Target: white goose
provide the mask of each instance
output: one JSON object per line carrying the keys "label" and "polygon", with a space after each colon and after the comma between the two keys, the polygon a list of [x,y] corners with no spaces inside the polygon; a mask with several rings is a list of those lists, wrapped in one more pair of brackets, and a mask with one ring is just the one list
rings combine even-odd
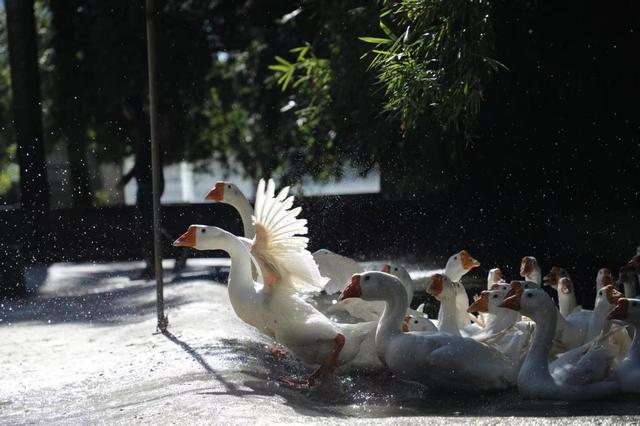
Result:
{"label": "white goose", "polygon": [[559,266],[552,266],[549,273],[543,277],[543,285],[552,287],[553,289],[557,291],[558,282],[561,278],[565,277],[570,278],[569,273],[563,268]]}
{"label": "white goose", "polygon": [[313,257],[317,265],[322,276],[329,278],[329,281],[323,289],[328,294],[332,294],[339,293],[343,288],[346,283],[350,281],[352,275],[358,273],[365,271],[355,260],[338,254],[326,249],[320,249],[313,253]]}
{"label": "white goose", "polygon": [[541,270],[536,258],[532,256],[526,256],[521,259],[520,272],[520,276],[524,278],[527,282],[535,284],[538,288],[542,286],[542,275]]}
{"label": "white goose", "polygon": [[410,314],[405,316],[403,320],[402,329],[403,332],[409,332],[413,331],[424,332],[434,332],[438,331],[434,323],[428,318],[420,314],[416,315],[414,314]]}
{"label": "white goose", "polygon": [[[338,324],[331,321],[302,299],[297,293],[305,291],[316,291],[327,282],[321,277],[311,255],[306,249],[307,239],[298,235],[307,233],[306,221],[297,218],[301,208],[292,209],[293,197],[287,197],[288,187],[275,196],[273,180],[266,187],[262,179],[258,186],[254,222],[256,233],[250,252],[242,240],[228,232],[216,227],[199,225],[193,225],[173,244],[204,250],[224,250],[230,255],[232,263],[229,279],[228,292],[233,309],[241,319],[285,346],[306,363],[321,366],[305,381],[296,384],[313,384],[317,378],[324,382],[330,380],[335,367],[353,361],[359,353],[362,343],[373,334],[375,323],[350,324]],[[254,282],[251,271],[251,257],[256,259],[265,276],[264,286]]]}
{"label": "white goose", "polygon": [[613,281],[611,271],[607,268],[601,268],[598,272],[596,278],[596,292],[600,291],[604,287],[608,285],[612,285]]}
{"label": "white goose", "polygon": [[[456,293],[456,318],[459,328],[462,329],[469,325],[475,318],[466,312],[469,305],[469,300],[467,292],[461,282],[462,277],[471,270],[480,266],[480,262],[475,259],[465,250],[461,251],[450,256],[446,264],[444,274],[453,282]],[[442,305],[438,314],[439,323],[443,318]]]}
{"label": "white goose", "polygon": [[566,318],[573,314],[580,312],[581,308],[578,304],[573,283],[571,279],[567,277],[560,277],[556,286],[558,293],[558,304],[560,313]]}
{"label": "white goose", "polygon": [[533,320],[536,324],[532,345],[518,374],[517,383],[519,392],[523,397],[531,399],[547,399],[568,401],[579,400],[590,400],[610,397],[620,391],[617,382],[599,382],[586,385],[573,385],[557,383],[550,373],[548,359],[556,328],[557,310],[551,298],[541,289],[534,288],[525,290],[512,288],[500,306],[519,311]]}
{"label": "white goose", "polygon": [[638,289],[637,285],[640,284],[640,255],[636,255],[624,266],[620,270],[620,281],[624,284],[625,298],[635,298],[638,294]]}
{"label": "white goose", "polygon": [[474,340],[487,344],[497,349],[515,363],[520,365],[530,344],[532,333],[534,328],[533,323],[520,321],[521,317],[520,313],[499,306],[510,289],[498,288],[500,284],[494,284],[495,289],[482,292],[480,296],[469,308],[469,312],[480,312],[485,314],[485,326],[482,332],[473,336]]}
{"label": "white goose", "polygon": [[[323,289],[327,294],[333,294],[339,292],[354,273],[362,272],[362,268],[358,263],[351,259],[332,252],[325,249],[321,249],[312,254],[322,276],[328,278],[329,280]],[[221,202],[233,206],[238,212],[240,216],[246,238],[252,239],[255,234],[255,228],[252,221],[253,210],[246,196],[239,190],[235,184],[224,181],[218,181],[205,197],[206,200]]]}
{"label": "white goose", "polygon": [[[346,312],[352,317],[362,321],[378,321],[384,310],[385,304],[380,301],[367,301],[357,298],[350,298],[342,300],[328,308],[324,313],[332,315]],[[396,276],[401,282],[407,293],[408,300],[413,300],[414,288],[413,281],[408,272],[405,268],[399,265],[387,264],[383,266],[382,271]],[[420,321],[420,328],[425,328],[432,331],[437,331],[436,327],[429,319],[425,318]],[[408,308],[406,314],[409,315],[425,317],[419,312]]]}
{"label": "white goose", "polygon": [[490,269],[487,278],[487,290],[492,290],[494,284],[499,284],[503,283],[506,284],[506,282],[503,278],[503,276],[502,272],[500,268],[492,268],[494,269]]}
{"label": "white goose", "polygon": [[[555,311],[556,319],[556,327],[553,347],[551,352],[553,356],[577,347],[581,345],[585,342],[585,337],[587,332],[588,324],[582,321],[568,320],[556,309]],[[536,284],[530,281],[512,281],[510,284],[510,289],[514,289],[514,291],[518,291],[530,289],[540,289]]]}
{"label": "white goose", "polygon": [[623,295],[614,289],[611,284],[598,291],[594,311],[590,318],[589,329],[587,335],[587,343],[562,354],[550,364],[550,371],[556,381],[571,384],[585,384],[603,380],[609,377],[616,364],[622,361],[629,347],[629,337],[627,331],[623,328],[616,326],[611,330],[611,323],[606,319],[607,315]]}
{"label": "white goose", "polygon": [[629,350],[626,356],[620,365],[616,368],[616,376],[623,392],[632,393],[640,393],[640,337],[638,332],[640,325],[640,299],[634,299],[620,298],[614,310],[608,315],[608,319],[622,320],[632,325],[635,329],[635,334]]}
{"label": "white goose", "polygon": [[440,332],[447,333],[454,335],[461,336],[461,332],[458,321],[457,313],[456,298],[457,294],[455,284],[449,279],[447,275],[441,274],[433,274],[430,279],[431,281],[426,291],[440,302],[439,317],[437,323],[437,327]]}
{"label": "white goose", "polygon": [[635,280],[635,274],[629,271],[621,270],[619,273],[619,277],[618,281],[622,286],[625,297],[629,299],[636,297],[638,293]]}
{"label": "white goose", "polygon": [[503,389],[513,386],[517,373],[517,366],[496,350],[471,339],[444,333],[423,333],[415,332],[403,333],[401,327],[408,304],[406,292],[397,278],[391,275],[380,272],[367,272],[360,275],[354,275],[351,282],[342,293],[341,298],[358,297],[368,300],[384,300],[386,306],[376,331],[376,346],[378,355],[393,373],[403,379],[418,381],[443,388],[469,390],[474,391]]}
{"label": "white goose", "polygon": [[494,284],[497,288],[493,290],[488,290],[482,291],[479,298],[474,301],[468,309],[468,312],[481,312],[486,314],[485,325],[482,331],[482,335],[494,335],[514,326],[521,318],[519,312],[504,308],[499,306],[502,301],[510,289],[500,288],[498,284]]}
{"label": "white goose", "polygon": [[[346,298],[331,306],[325,313],[328,314],[335,314],[342,311],[346,312],[352,317],[366,321],[378,321],[384,311],[385,303],[381,301],[368,301],[358,298]],[[428,331],[433,332],[438,331],[437,326],[421,311],[408,308],[407,309],[402,328],[403,332],[416,331],[426,332]],[[406,269],[403,266],[394,264],[385,264],[382,269],[382,272],[388,273],[398,278],[402,284],[406,291],[408,300],[413,300],[414,286],[413,280]]]}

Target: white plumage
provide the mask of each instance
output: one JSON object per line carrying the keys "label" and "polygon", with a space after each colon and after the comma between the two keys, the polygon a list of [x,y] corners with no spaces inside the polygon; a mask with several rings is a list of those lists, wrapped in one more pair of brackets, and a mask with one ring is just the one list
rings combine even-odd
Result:
{"label": "white plumage", "polygon": [[300,207],[292,208],[294,197],[288,196],[289,186],[283,189],[275,196],[275,184],[271,178],[265,186],[265,181],[261,179],[257,188],[253,222],[256,231],[251,252],[261,265],[267,286],[277,285],[280,290],[289,290],[295,292],[320,291],[329,280],[321,276],[316,263],[307,248],[308,238],[301,236],[307,234],[306,220],[296,217],[301,211]]}

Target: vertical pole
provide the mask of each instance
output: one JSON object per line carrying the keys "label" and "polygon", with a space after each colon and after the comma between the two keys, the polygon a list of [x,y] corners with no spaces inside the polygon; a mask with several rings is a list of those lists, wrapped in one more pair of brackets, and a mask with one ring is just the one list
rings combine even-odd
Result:
{"label": "vertical pole", "polygon": [[156,13],[154,0],[146,0],[147,57],[148,63],[149,107],[151,139],[152,173],[153,209],[154,264],[156,281],[157,311],[157,329],[161,332],[165,332],[168,324],[168,320],[164,313],[163,276],[162,265],[161,228],[161,213],[160,192],[159,188],[161,167],[159,154],[157,121],[158,107],[156,75],[156,38],[155,29]]}

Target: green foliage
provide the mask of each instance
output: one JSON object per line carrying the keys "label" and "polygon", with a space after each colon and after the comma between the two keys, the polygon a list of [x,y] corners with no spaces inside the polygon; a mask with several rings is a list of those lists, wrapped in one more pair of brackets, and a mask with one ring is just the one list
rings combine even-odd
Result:
{"label": "green foliage", "polygon": [[[430,165],[440,158],[451,158],[471,140],[487,81],[500,65],[491,59],[493,50],[490,4],[476,0],[404,0],[400,1],[356,0],[348,2],[337,0],[273,0],[264,14],[265,4],[256,0],[187,2],[170,0],[162,2],[158,25],[158,53],[161,138],[166,162],[215,158],[228,165],[233,157],[249,176],[280,175],[287,182],[310,176],[321,180],[340,175],[347,161],[366,173],[377,163],[385,178],[399,183],[415,172],[441,174]],[[65,99],[57,89],[61,71],[57,69],[50,1],[40,1],[37,10],[46,142],[50,150],[61,142],[60,129],[65,119],[57,108],[76,101],[85,127],[87,151],[93,151],[99,161],[117,161],[132,151],[131,125],[122,116],[123,97],[135,92],[146,99],[146,63],[143,1],[106,2],[95,0],[73,0],[73,23],[78,74],[78,99]],[[8,68],[0,62],[0,109],[3,124],[9,123]],[[8,142],[0,133],[0,170],[5,170]]]}
{"label": "green foliage", "polygon": [[275,57],[277,64],[270,65],[269,69],[276,72],[277,84],[281,87],[282,91],[286,91],[289,85],[295,90],[295,95],[289,97],[287,103],[279,110],[284,114],[291,110],[295,113],[295,124],[291,130],[302,140],[306,142],[308,150],[303,158],[304,163],[309,164],[318,163],[313,165],[314,176],[320,179],[327,179],[341,172],[341,168],[322,167],[321,162],[335,165],[339,160],[336,155],[335,144],[336,133],[325,119],[324,115],[333,103],[330,88],[332,80],[332,72],[329,60],[317,57],[310,45],[306,45],[290,49],[290,53],[296,55],[294,62],[290,62],[279,56]]}
{"label": "green foliage", "polygon": [[370,68],[376,71],[385,93],[384,110],[399,118],[405,132],[424,131],[426,135],[438,135],[452,144],[450,151],[454,156],[466,144],[472,140],[477,116],[483,100],[483,93],[492,73],[504,66],[492,58],[493,50],[493,38],[490,3],[486,0],[402,0],[398,1],[384,1],[385,8],[381,15],[380,28],[386,37],[360,37],[361,41],[375,45],[365,56],[371,57]]}
{"label": "green foliage", "polygon": [[12,204],[17,202],[17,186],[19,179],[19,171],[16,164],[16,146],[13,134],[11,103],[11,83],[8,53],[6,21],[3,15],[0,19],[0,204]]}

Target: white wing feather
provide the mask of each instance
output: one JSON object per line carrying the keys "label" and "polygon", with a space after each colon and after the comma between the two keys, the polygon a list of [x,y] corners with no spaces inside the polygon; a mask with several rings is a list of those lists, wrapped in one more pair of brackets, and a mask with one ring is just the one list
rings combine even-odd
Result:
{"label": "white wing feather", "polygon": [[271,270],[277,278],[275,286],[293,291],[321,291],[329,280],[321,276],[318,267],[311,254],[307,249],[308,238],[301,236],[307,234],[307,220],[296,217],[303,211],[300,207],[292,208],[294,197],[288,196],[289,188],[285,188],[275,195],[275,184],[271,178],[265,186],[265,182],[261,179],[258,185],[255,201],[255,206],[253,220],[256,232],[251,251],[267,270]]}

